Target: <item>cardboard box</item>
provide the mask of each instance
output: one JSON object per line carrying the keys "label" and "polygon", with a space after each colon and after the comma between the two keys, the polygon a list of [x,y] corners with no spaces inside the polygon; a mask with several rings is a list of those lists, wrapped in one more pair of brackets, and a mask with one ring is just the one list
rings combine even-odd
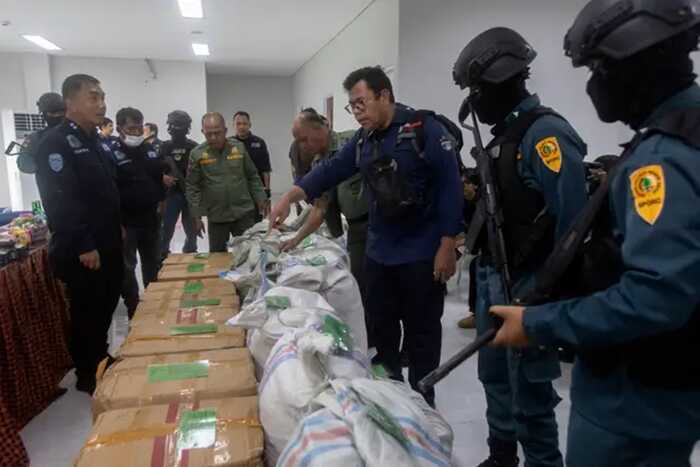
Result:
{"label": "cardboard box", "polygon": [[171,299],[140,301],[136,312],[151,313],[159,313],[176,310],[182,308],[206,308],[227,310],[233,313],[237,313],[240,309],[240,305],[238,297],[234,295],[220,296],[205,298],[192,298],[189,296],[179,299]]}
{"label": "cardboard box", "polygon": [[233,260],[231,253],[212,253],[206,258],[199,259],[194,255],[175,255],[171,263],[165,263],[158,275],[158,281],[186,280],[208,278],[218,278],[220,273],[230,269]]}
{"label": "cardboard box", "polygon": [[171,325],[160,323],[153,323],[133,327],[119,351],[119,357],[123,358],[164,354],[196,352],[233,348],[240,348],[245,346],[245,332],[243,328],[211,323],[190,325]]}
{"label": "cardboard box", "polygon": [[231,288],[232,283],[224,280],[217,277],[218,278],[209,278],[190,280],[171,281],[161,282],[151,282],[145,291],[145,294],[149,294],[159,292],[182,289],[183,290],[189,285],[196,287],[201,286],[203,290],[216,289],[222,291],[222,296],[226,291],[230,294],[235,294],[235,287]]}
{"label": "cardboard box", "polygon": [[228,268],[231,266],[233,259],[233,254],[226,252],[220,252],[218,253],[205,253],[183,254],[170,254],[163,262],[164,265],[186,264],[199,263],[206,263],[212,266]]}
{"label": "cardboard box", "polygon": [[258,416],[257,397],[227,399],[204,401],[200,404],[163,405],[117,410],[103,413],[98,418],[87,441],[74,465],[78,467],[194,467],[214,466],[221,467],[263,467],[264,436]]}
{"label": "cardboard box", "polygon": [[161,307],[152,308],[144,307],[140,305],[130,323],[131,328],[146,325],[155,325],[160,324],[165,326],[190,325],[211,323],[224,324],[239,311],[237,304],[224,306],[206,307],[180,308],[177,306],[179,302],[171,302],[174,306],[170,307],[165,304]]}
{"label": "cardboard box", "polygon": [[93,398],[93,413],[94,417],[108,410],[183,402],[199,402],[203,400],[257,395],[257,386],[252,359],[249,350],[244,348],[191,353],[129,358],[116,362],[105,371],[104,375],[99,375],[98,385]]}
{"label": "cardboard box", "polygon": [[[195,281],[183,282],[183,287],[174,287],[158,289],[152,289],[150,286],[143,294],[141,298],[141,302],[146,302],[172,300],[202,300],[229,297],[237,297],[236,287],[230,282],[219,279],[215,279],[220,282],[215,286],[207,287],[199,281]],[[164,282],[160,284],[176,284],[183,281],[174,281],[172,282]]]}

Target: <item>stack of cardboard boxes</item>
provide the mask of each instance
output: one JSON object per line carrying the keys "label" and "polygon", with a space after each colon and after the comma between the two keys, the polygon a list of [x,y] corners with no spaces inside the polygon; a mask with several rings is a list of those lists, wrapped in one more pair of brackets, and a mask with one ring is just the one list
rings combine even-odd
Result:
{"label": "stack of cardboard boxes", "polygon": [[77,467],[111,467],[123,466],[143,467],[263,466],[263,434],[258,417],[257,388],[252,359],[246,346],[244,329],[226,326],[225,322],[239,311],[239,300],[232,284],[219,278],[219,273],[228,269],[233,258],[227,253],[206,255],[170,255],[159,275],[159,281],[149,285],[130,325],[130,333],[119,351],[118,360],[108,368],[98,370],[98,385],[93,402],[94,427],[76,462]]}

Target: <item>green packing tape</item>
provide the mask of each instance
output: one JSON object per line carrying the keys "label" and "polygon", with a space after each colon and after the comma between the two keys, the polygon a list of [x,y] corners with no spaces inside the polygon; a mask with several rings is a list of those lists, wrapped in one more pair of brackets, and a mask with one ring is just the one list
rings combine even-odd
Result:
{"label": "green packing tape", "polygon": [[302,250],[303,249],[306,249],[311,247],[315,245],[315,242],[313,238],[312,237],[308,237],[304,239],[301,245]]}
{"label": "green packing tape", "polygon": [[313,266],[323,266],[327,264],[327,260],[324,256],[320,255],[319,255],[307,260],[308,265]]}
{"label": "green packing tape", "polygon": [[184,288],[184,293],[189,294],[194,294],[201,293],[204,288],[204,285],[200,282],[187,282]]}
{"label": "green packing tape", "polygon": [[352,352],[353,348],[353,340],[348,325],[329,315],[325,315],[321,331],[324,334],[330,335],[333,338],[336,349],[346,352]]}
{"label": "green packing tape", "polygon": [[170,335],[173,336],[185,335],[204,334],[208,334],[215,333],[219,330],[217,324],[213,323],[206,323],[202,324],[179,326],[174,326],[170,328]]}
{"label": "green packing tape", "polygon": [[203,409],[194,411],[186,411],[181,414],[178,430],[177,448],[178,452],[189,449],[209,448],[215,444],[216,438],[216,426],[217,418],[215,409]]}
{"label": "green packing tape", "polygon": [[192,263],[187,266],[187,272],[192,273],[194,273],[203,272],[205,265],[204,263]]}
{"label": "green packing tape", "polygon": [[373,402],[364,401],[367,407],[367,415],[372,420],[384,431],[396,439],[403,447],[408,448],[410,444],[410,441],[404,433],[401,427],[387,411],[377,404]]}
{"label": "green packing tape", "polygon": [[274,310],[283,310],[287,309],[291,307],[291,301],[289,297],[285,296],[266,296],[265,299],[266,305],[269,309]]}
{"label": "green packing tape", "polygon": [[184,299],[180,301],[180,306],[184,308],[200,307],[213,306],[217,306],[221,304],[221,299],[217,298],[211,298],[209,299]]}
{"label": "green packing tape", "polygon": [[163,364],[155,364],[149,365],[147,369],[148,373],[148,382],[153,383],[188,379],[203,378],[208,376],[209,365],[209,361],[204,360],[202,361],[187,363]]}

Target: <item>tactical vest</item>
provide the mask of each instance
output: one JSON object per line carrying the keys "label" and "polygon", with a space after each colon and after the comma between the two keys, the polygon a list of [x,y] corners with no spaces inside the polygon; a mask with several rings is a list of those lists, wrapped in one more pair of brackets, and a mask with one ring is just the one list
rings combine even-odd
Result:
{"label": "tactical vest", "polygon": [[[646,386],[675,390],[700,390],[700,308],[698,303],[689,322],[681,329],[674,331],[640,339],[627,344],[599,351],[578,353],[581,361],[599,377],[605,377],[611,372],[621,367],[625,368],[630,378]],[[613,224],[602,216],[610,216],[609,209],[601,209],[592,228],[592,236],[584,253],[583,270],[582,277],[584,281],[595,275],[593,271],[584,271],[589,267],[610,269],[616,272],[607,284],[601,282],[599,277],[594,284],[581,284],[591,292],[605,289],[619,282],[624,271],[620,245],[612,241],[612,233],[600,227]],[[630,157],[641,142],[655,134],[661,134],[682,140],[686,144],[700,151],[700,108],[691,108],[671,113],[634,140],[621,159]],[[591,248],[606,252],[604,263],[592,264],[590,252]],[[611,244],[617,246],[615,250],[609,249]],[[602,204],[607,208],[609,202]],[[615,176],[614,171],[609,177]]]}
{"label": "tactical vest", "polygon": [[[559,115],[551,109],[544,107],[539,107],[531,111],[522,114],[509,124],[505,131],[494,139],[486,148],[494,160],[494,178],[496,182],[500,205],[503,213],[505,242],[507,246],[508,262],[514,270],[525,269],[537,266],[537,262],[549,254],[554,243],[555,229],[554,218],[547,212],[545,200],[542,193],[525,185],[518,172],[518,161],[523,158],[519,148],[526,133],[537,120],[546,115]],[[480,243],[485,246],[488,241]]]}
{"label": "tactical vest", "polygon": [[[366,141],[373,145],[371,159],[369,163],[365,182],[368,189],[372,190],[378,214],[382,217],[389,220],[407,225],[425,221],[432,210],[434,201],[429,193],[418,192],[412,187],[400,172],[397,160],[393,154],[385,154],[381,152],[379,142],[370,138],[370,134],[363,130],[356,144],[356,166],[359,167],[363,147]],[[456,154],[458,168],[462,167],[459,152],[463,145],[461,131],[457,126],[446,117],[429,110],[412,110],[412,115],[408,120],[399,130],[395,144],[395,148],[405,141],[411,144],[417,157],[427,167],[425,160],[425,147],[426,143],[425,128],[425,122],[427,118],[433,118],[446,130],[447,144],[451,145]]]}

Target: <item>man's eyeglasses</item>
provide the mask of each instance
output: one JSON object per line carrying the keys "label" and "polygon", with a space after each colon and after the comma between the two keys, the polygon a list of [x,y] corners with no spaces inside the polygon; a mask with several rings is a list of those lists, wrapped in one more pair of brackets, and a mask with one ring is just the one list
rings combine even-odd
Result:
{"label": "man's eyeglasses", "polygon": [[366,108],[367,100],[364,98],[359,98],[357,99],[349,102],[344,108],[349,114],[353,114],[353,111],[364,111]]}

